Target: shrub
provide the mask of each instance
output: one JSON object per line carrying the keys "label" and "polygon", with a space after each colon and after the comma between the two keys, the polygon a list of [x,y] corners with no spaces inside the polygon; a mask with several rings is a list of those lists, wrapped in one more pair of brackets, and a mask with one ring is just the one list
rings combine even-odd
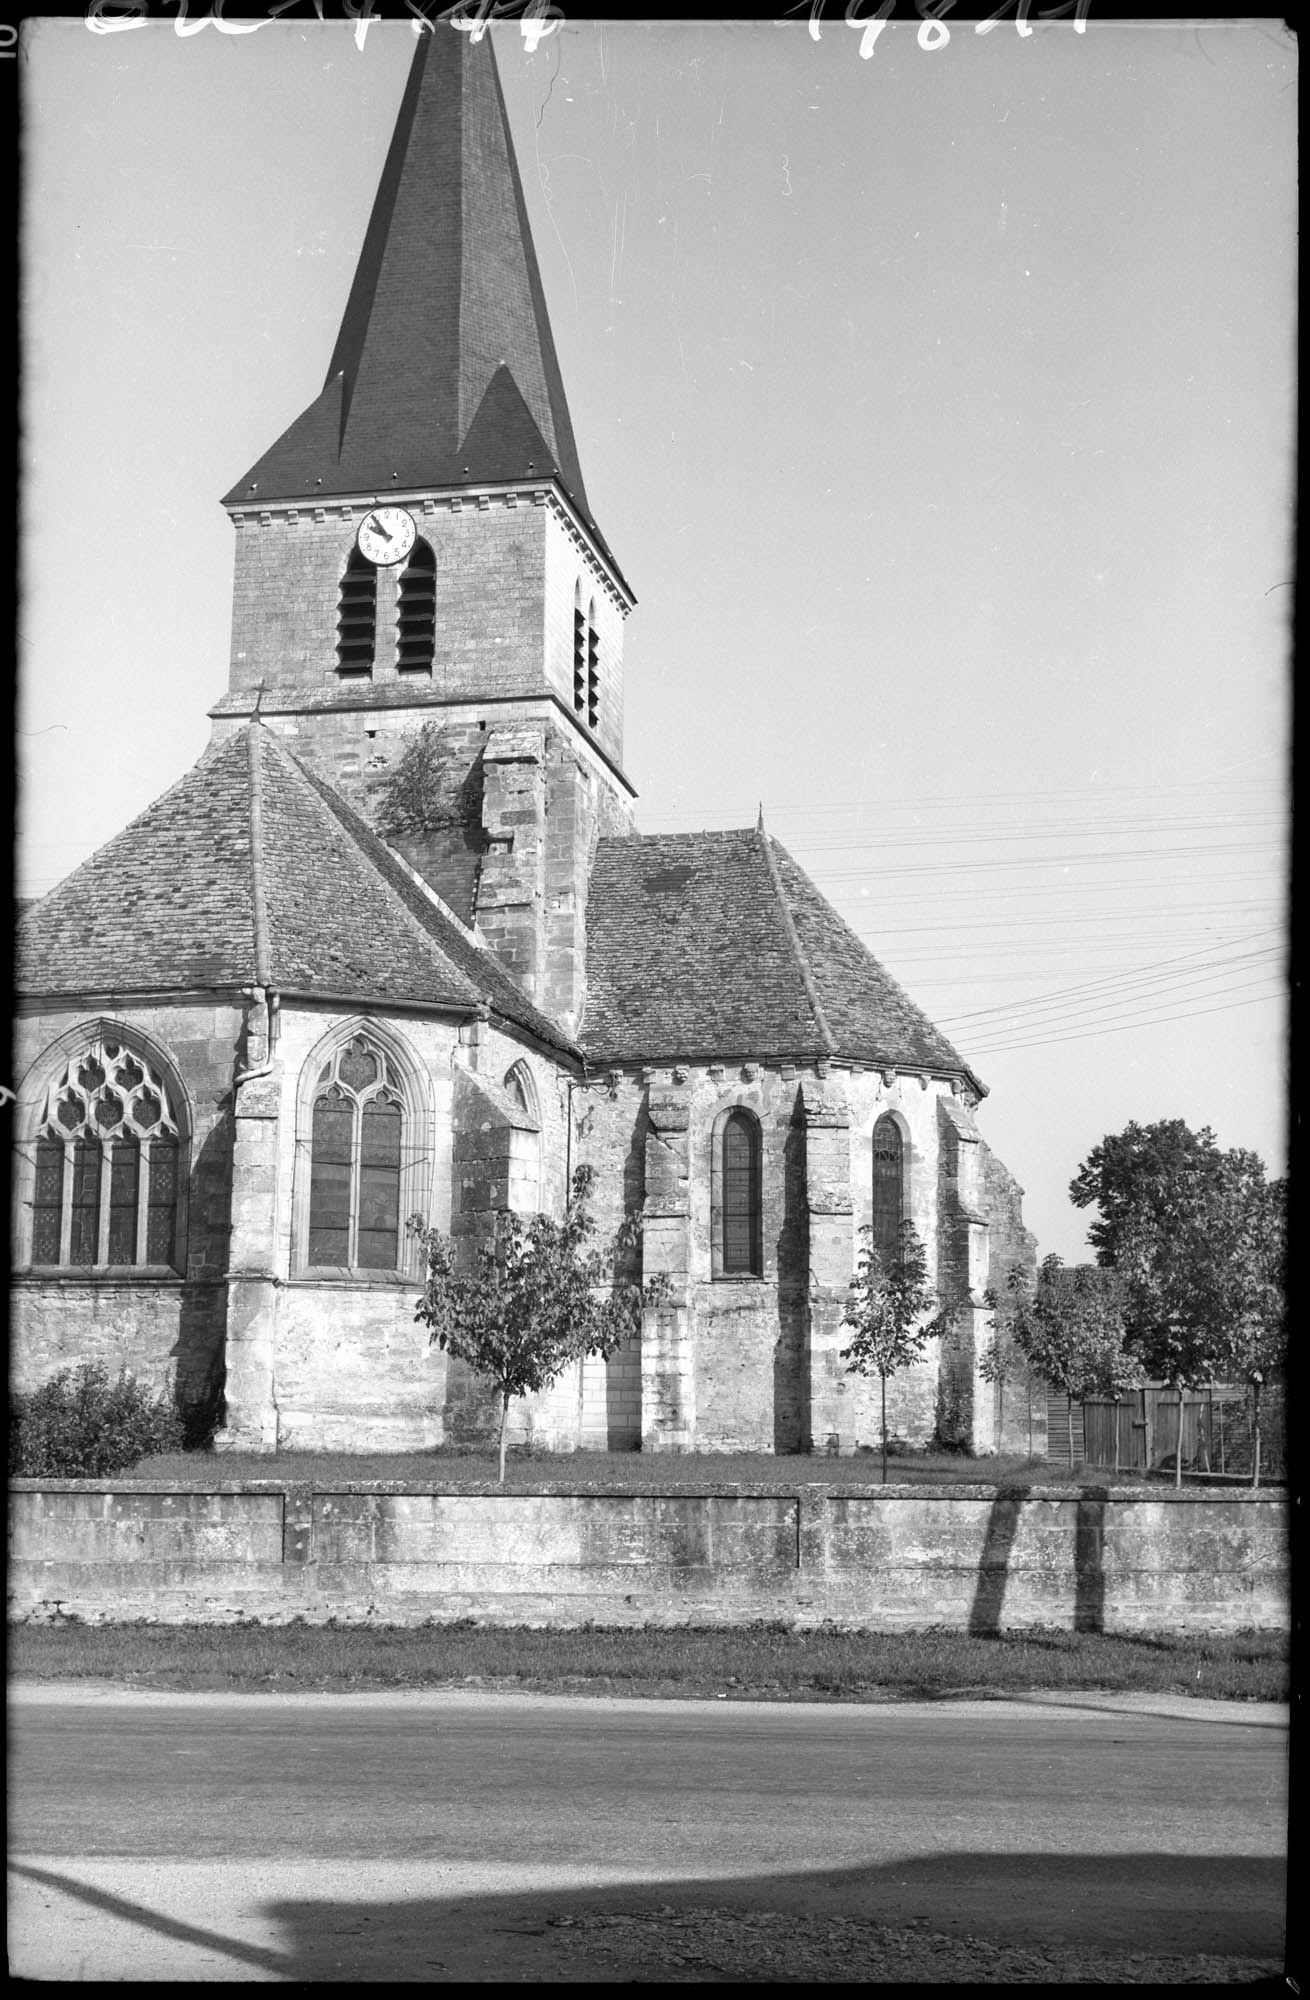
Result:
{"label": "shrub", "polygon": [[11,1397],[9,1417],[9,1473],[14,1476],[67,1478],[108,1476],[128,1469],[149,1454],[182,1450],[185,1442],[184,1423],[166,1394],[151,1392],[123,1370],[115,1382],[99,1364],[84,1364],[72,1371],[65,1369],[35,1391]]}

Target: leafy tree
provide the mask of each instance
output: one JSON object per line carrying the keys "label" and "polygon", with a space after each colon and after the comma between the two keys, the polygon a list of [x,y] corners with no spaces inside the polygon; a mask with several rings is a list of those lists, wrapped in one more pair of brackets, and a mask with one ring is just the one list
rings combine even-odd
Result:
{"label": "leafy tree", "polygon": [[859,1232],[864,1239],[842,1321],[854,1329],[851,1342],[840,1354],[850,1373],[879,1376],[881,1385],[882,1481],[887,1479],[886,1391],[888,1378],[919,1358],[928,1341],[943,1330],[946,1313],[926,1321],[924,1317],[938,1301],[927,1279],[926,1254],[912,1222],[904,1221],[900,1226],[896,1251],[885,1260],[874,1243],[872,1226],[866,1225]]}
{"label": "leafy tree", "polygon": [[427,1280],[414,1317],[430,1326],[429,1340],[493,1381],[500,1393],[499,1478],[504,1483],[508,1410],[512,1400],[547,1389],[571,1362],[591,1353],[607,1356],[640,1327],[642,1305],[659,1303],[667,1283],[659,1276],[642,1285],[625,1275],[635,1260],[640,1218],[630,1214],[607,1246],[586,1247],[595,1230],[587,1205],[595,1170],[584,1165],[575,1171],[564,1219],[498,1211],[491,1240],[478,1249],[472,1270],[456,1271],[451,1244],[415,1216],[409,1224],[425,1250]]}
{"label": "leafy tree", "polygon": [[1069,1190],[1076,1206],[1098,1205],[1102,1219],[1088,1230],[1100,1263],[1118,1272],[1124,1299],[1125,1343],[1149,1377],[1175,1385],[1180,1400],[1176,1478],[1181,1483],[1183,1391],[1230,1375],[1249,1377],[1279,1364],[1283,1355],[1286,1183],[1268,1183],[1260,1157],[1244,1149],[1221,1150],[1208,1127],[1195,1134],[1178,1120],[1145,1127],[1132,1124],[1102,1142],[1085,1161]]}
{"label": "leafy tree", "polygon": [[987,1302],[997,1314],[1003,1341],[1024,1357],[1030,1369],[1067,1398],[1069,1463],[1073,1464],[1072,1402],[1091,1396],[1112,1395],[1137,1378],[1137,1363],[1124,1351],[1122,1301],[1117,1281],[1104,1281],[1087,1269],[1066,1269],[1054,1253],[1043,1260],[1034,1280],[1021,1265],[1011,1269],[1003,1296],[988,1292]]}
{"label": "leafy tree", "polygon": [[1088,1237],[1101,1267],[1114,1268],[1121,1236],[1130,1215],[1149,1205],[1167,1203],[1170,1189],[1193,1183],[1197,1175],[1204,1174],[1222,1154],[1209,1127],[1194,1134],[1182,1120],[1171,1120],[1143,1126],[1131,1121],[1120,1134],[1107,1136],[1086,1158],[1069,1187],[1070,1200],[1077,1208],[1098,1207],[1100,1219],[1089,1224]]}
{"label": "leafy tree", "polygon": [[1172,1199],[1157,1198],[1130,1211],[1121,1230],[1117,1253],[1127,1301],[1128,1342],[1149,1375],[1175,1385],[1179,1396],[1179,1441],[1174,1472],[1181,1482],[1183,1393],[1186,1388],[1226,1378],[1260,1379],[1283,1360],[1285,1315],[1286,1183],[1266,1183],[1262,1164],[1252,1155],[1234,1151],[1209,1167],[1201,1184],[1172,1191]]}

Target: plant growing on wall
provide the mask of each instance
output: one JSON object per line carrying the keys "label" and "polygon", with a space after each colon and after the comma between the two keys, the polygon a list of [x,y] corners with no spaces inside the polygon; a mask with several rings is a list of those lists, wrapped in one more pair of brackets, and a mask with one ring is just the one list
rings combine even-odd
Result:
{"label": "plant growing on wall", "polygon": [[589,1355],[608,1356],[640,1327],[643,1305],[658,1303],[668,1289],[661,1275],[641,1283],[624,1274],[633,1268],[640,1218],[630,1214],[607,1245],[591,1245],[595,1227],[587,1206],[595,1170],[583,1165],[575,1170],[564,1219],[497,1211],[491,1240],[479,1248],[471,1270],[457,1271],[450,1243],[415,1216],[409,1226],[423,1246],[426,1262],[425,1287],[414,1316],[430,1328],[429,1340],[495,1383],[500,1397],[499,1480],[504,1483],[508,1411],[513,1400],[547,1389],[571,1362]]}
{"label": "plant growing on wall", "polygon": [[407,736],[400,756],[377,785],[373,810],[376,826],[385,839],[392,840],[405,835],[423,835],[459,823],[462,812],[450,796],[448,780],[448,756],[443,753],[440,730],[433,722],[425,722],[418,730]]}
{"label": "plant growing on wall", "polygon": [[849,1373],[879,1376],[881,1388],[881,1458],[883,1483],[887,1478],[887,1439],[886,1396],[888,1379],[920,1357],[929,1340],[942,1332],[947,1313],[925,1320],[938,1300],[928,1281],[926,1253],[912,1222],[904,1221],[900,1225],[896,1250],[886,1259],[876,1246],[871,1225],[861,1228],[862,1244],[842,1323],[855,1329],[850,1344],[840,1352]]}

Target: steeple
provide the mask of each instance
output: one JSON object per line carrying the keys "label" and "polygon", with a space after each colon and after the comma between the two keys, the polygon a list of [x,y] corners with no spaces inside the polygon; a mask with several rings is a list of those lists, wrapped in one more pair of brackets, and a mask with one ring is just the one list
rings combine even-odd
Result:
{"label": "steeple", "polygon": [[224,498],[225,506],[245,506],[556,477],[594,535],[489,35],[476,40],[443,22],[419,36],[397,123],[324,387],[318,397]]}

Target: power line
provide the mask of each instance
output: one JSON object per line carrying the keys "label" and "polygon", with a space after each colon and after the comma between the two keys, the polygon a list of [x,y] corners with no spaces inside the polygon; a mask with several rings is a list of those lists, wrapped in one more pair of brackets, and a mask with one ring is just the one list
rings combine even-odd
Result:
{"label": "power line", "polygon": [[1280,997],[1284,990],[1280,986],[1262,994],[1254,994],[1245,999],[1224,1001],[1215,1006],[1191,1010],[1182,1013],[1153,1016],[1130,1016],[1119,1022],[1104,1023],[1093,1028],[1040,1038],[1021,1038],[1017,1040],[984,1044],[973,1053],[991,1054],[1017,1052],[1086,1039],[1094,1039],[1102,1035],[1148,1025],[1167,1025]]}

